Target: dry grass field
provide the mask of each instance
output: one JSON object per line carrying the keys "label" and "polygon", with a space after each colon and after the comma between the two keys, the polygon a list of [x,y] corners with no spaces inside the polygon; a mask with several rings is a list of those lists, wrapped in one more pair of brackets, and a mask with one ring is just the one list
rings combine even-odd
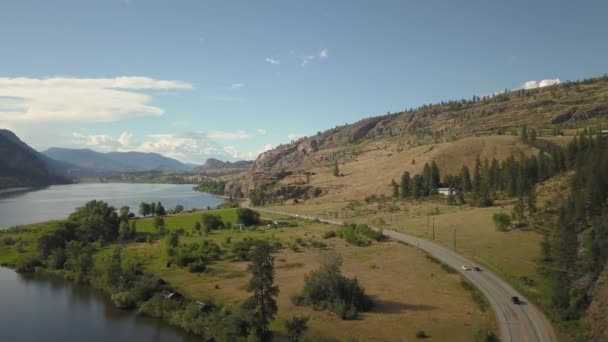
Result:
{"label": "dry grass field", "polygon": [[[312,341],[327,340],[396,341],[413,340],[417,331],[423,330],[435,340],[472,341],[481,329],[495,329],[491,312],[482,312],[461,284],[461,275],[446,272],[440,265],[431,261],[420,251],[412,247],[392,241],[379,243],[366,247],[356,247],[339,238],[322,239],[323,232],[336,229],[335,226],[298,220],[299,227],[285,228],[259,228],[253,231],[223,230],[214,231],[206,237],[225,247],[227,237],[234,242],[246,237],[268,238],[281,241],[284,247],[276,253],[276,282],[280,288],[278,318],[273,324],[273,330],[284,332],[283,321],[298,314],[310,317],[306,339]],[[246,262],[221,261],[211,264],[207,272],[200,274],[190,273],[185,269],[175,267],[167,268],[165,251],[163,242],[130,244],[123,252],[126,257],[138,259],[145,263],[148,270],[160,276],[182,292],[194,298],[203,300],[211,298],[228,305],[239,305],[248,295],[243,286],[249,278]],[[376,304],[372,311],[360,314],[359,319],[346,321],[327,311],[316,311],[309,307],[301,307],[293,304],[290,298],[303,288],[305,274],[319,267],[319,260],[326,250],[333,250],[343,255],[343,274],[349,277],[356,277]],[[192,227],[202,213],[172,216],[166,220],[169,229],[175,229],[181,226]],[[296,239],[300,239],[308,246],[302,246],[297,252],[285,246],[295,243]],[[182,237],[180,241],[186,242],[200,241],[204,238],[195,234]],[[326,248],[313,248],[310,243],[314,240],[325,243]],[[138,227],[148,230],[148,220],[139,220]],[[229,211],[223,211],[222,216],[229,217]]]}
{"label": "dry grass field", "polygon": [[[480,156],[481,160],[494,158],[501,160],[514,156],[537,154],[537,149],[524,143],[517,136],[485,136],[466,138],[447,143],[433,144],[409,148],[403,146],[401,140],[397,138],[365,143],[351,147],[357,149],[357,157],[339,160],[339,169],[342,177],[333,176],[334,162],[321,163],[306,170],[314,173],[310,178],[309,185],[329,189],[329,194],[320,198],[308,201],[312,203],[321,202],[329,202],[356,199],[362,200],[366,196],[374,194],[379,195],[383,194],[390,195],[392,191],[390,184],[392,179],[399,181],[403,172],[408,171],[412,175],[422,172],[425,163],[437,162],[442,174],[459,174],[463,164],[473,168],[476,156]],[[302,175],[282,179],[281,184],[287,184],[305,180]]]}

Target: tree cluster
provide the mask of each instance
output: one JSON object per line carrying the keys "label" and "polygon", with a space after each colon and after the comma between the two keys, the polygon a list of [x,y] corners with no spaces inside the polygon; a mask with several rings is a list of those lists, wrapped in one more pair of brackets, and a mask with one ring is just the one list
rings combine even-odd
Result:
{"label": "tree cluster", "polygon": [[167,214],[165,209],[161,203],[160,201],[157,203],[152,202],[152,203],[141,202],[139,208],[139,214],[143,216],[144,217],[151,215],[156,216],[164,216]]}

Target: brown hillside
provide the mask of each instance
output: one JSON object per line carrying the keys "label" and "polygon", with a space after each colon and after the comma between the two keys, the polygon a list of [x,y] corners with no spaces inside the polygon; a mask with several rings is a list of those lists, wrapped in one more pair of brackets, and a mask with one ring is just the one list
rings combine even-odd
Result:
{"label": "brown hillside", "polygon": [[[388,184],[391,178],[397,179],[403,171],[419,172],[426,161],[436,160],[443,174],[456,172],[464,163],[470,165],[475,157],[503,159],[511,155],[538,153],[537,149],[522,143],[515,136],[522,126],[534,128],[541,139],[559,145],[565,144],[569,138],[554,135],[570,135],[578,127],[601,124],[608,119],[608,76],[579,82],[574,82],[533,90],[518,90],[491,97],[445,102],[399,113],[365,119],[350,125],[341,126],[278,147],[260,155],[248,173],[229,183],[226,190],[234,196],[245,196],[255,188],[265,188],[276,200],[300,197],[335,196],[339,198],[350,198],[358,192],[379,194],[389,192]],[[335,177],[331,175],[335,161],[340,163],[340,171],[345,177]],[[305,172],[312,173],[307,184]]]}

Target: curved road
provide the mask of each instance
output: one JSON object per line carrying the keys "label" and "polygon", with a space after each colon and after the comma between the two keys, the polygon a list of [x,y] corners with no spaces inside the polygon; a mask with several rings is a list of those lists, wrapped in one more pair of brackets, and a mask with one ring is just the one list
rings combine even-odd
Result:
{"label": "curved road", "polygon": [[[471,270],[462,270],[461,265],[467,265],[472,268],[475,263],[451,250],[426,240],[402,233],[383,229],[384,234],[389,237],[420,248],[444,263],[458,271],[479,289],[486,297],[494,310],[500,331],[500,341],[505,342],[530,342],[537,341],[544,342],[557,341],[552,325],[540,310],[530,303],[524,297],[508,284],[490,271],[485,270],[478,272]],[[313,217],[255,208],[260,211],[287,216],[311,219],[318,219]],[[511,296],[518,296],[523,303],[519,305],[511,303]],[[342,221],[319,219],[323,222],[340,225]]]}

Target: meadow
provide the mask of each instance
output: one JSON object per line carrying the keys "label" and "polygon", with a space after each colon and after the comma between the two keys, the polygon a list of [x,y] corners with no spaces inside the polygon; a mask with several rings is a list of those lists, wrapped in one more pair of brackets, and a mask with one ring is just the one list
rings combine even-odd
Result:
{"label": "meadow", "polygon": [[[224,249],[247,237],[278,242],[283,246],[275,252],[276,282],[280,289],[278,300],[278,316],[271,327],[280,337],[285,335],[284,320],[301,314],[310,318],[304,340],[390,340],[414,339],[417,332],[422,330],[436,340],[471,341],[477,338],[480,331],[496,329],[493,316],[490,309],[482,310],[478,302],[472,299],[472,292],[462,285],[463,279],[459,274],[444,268],[416,248],[392,241],[375,242],[365,247],[352,246],[338,237],[323,239],[324,233],[338,229],[334,226],[301,219],[289,219],[290,226],[274,228],[265,225],[243,230],[234,228],[213,230],[208,234],[194,229],[195,223],[201,220],[204,213],[220,215],[225,222],[237,222],[234,208],[206,212],[185,213],[164,218],[166,232],[181,230],[180,243],[200,242],[206,239],[214,241]],[[248,262],[223,259],[210,263],[204,273],[190,273],[187,268],[181,268],[174,265],[167,267],[166,237],[159,235],[152,218],[136,220],[138,236],[151,235],[148,242],[122,244],[123,264],[135,260],[142,263],[146,270],[160,277],[181,293],[195,300],[207,301],[211,299],[230,307],[238,307],[249,295],[244,286],[251,275],[246,271]],[[306,306],[296,306],[290,299],[302,289],[306,273],[317,269],[324,254],[330,250],[338,252],[343,258],[342,273],[348,277],[356,277],[376,304],[370,312],[360,313],[356,320],[342,320],[330,311],[318,311]],[[14,246],[3,246],[0,250],[0,259],[11,265],[11,260],[36,251],[33,239],[41,227],[35,229],[0,233],[0,239],[7,237],[23,240],[25,247],[24,252],[16,252]],[[95,255],[96,263],[108,260],[117,244],[111,244],[101,248]],[[272,220],[278,216],[263,214],[262,220]]]}

